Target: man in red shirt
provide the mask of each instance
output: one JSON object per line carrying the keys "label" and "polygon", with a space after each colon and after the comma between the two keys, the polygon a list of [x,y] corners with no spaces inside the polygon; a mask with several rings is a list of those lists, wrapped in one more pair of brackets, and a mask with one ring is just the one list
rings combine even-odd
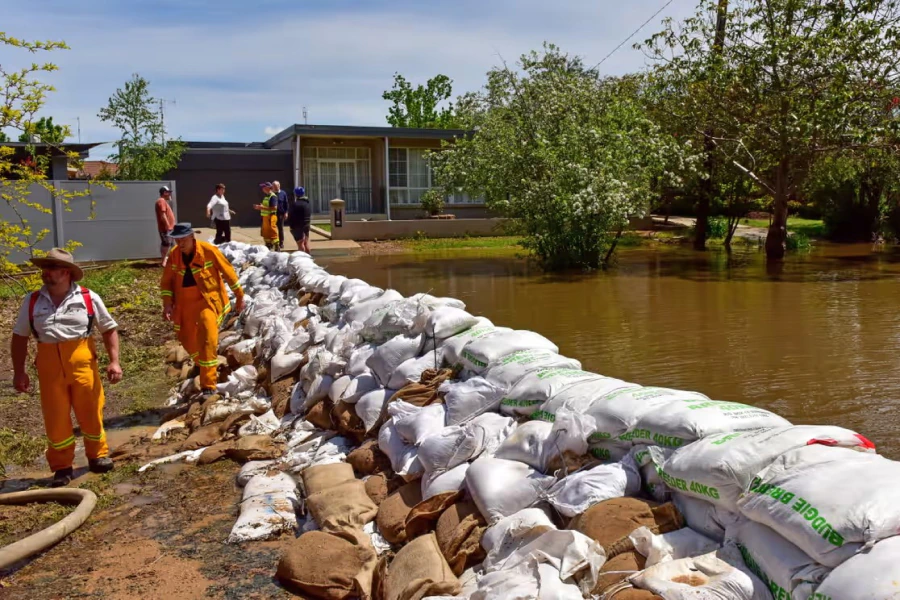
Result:
{"label": "man in red shirt", "polygon": [[166,186],[162,186],[159,191],[160,196],[155,203],[155,209],[156,217],[160,239],[160,249],[163,268],[166,265],[168,252],[172,244],[170,233],[174,227],[175,223],[175,216],[170,204],[171,196],[171,190]]}

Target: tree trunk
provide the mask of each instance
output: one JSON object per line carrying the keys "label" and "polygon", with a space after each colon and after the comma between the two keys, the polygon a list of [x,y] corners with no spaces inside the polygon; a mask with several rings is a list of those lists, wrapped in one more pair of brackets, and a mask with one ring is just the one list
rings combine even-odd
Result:
{"label": "tree trunk", "polygon": [[781,261],[785,256],[787,234],[786,227],[788,212],[788,203],[787,182],[789,167],[787,159],[782,159],[777,168],[776,175],[772,220],[767,235],[765,244],[767,259],[771,261]]}
{"label": "tree trunk", "polygon": [[725,248],[730,251],[731,249],[731,244],[733,237],[735,233],[741,217],[728,217],[728,231],[725,238],[724,243]]}

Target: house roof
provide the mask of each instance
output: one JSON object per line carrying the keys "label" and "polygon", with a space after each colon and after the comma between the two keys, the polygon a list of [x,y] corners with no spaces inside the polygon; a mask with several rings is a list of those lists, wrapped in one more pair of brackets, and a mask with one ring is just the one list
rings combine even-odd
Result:
{"label": "house roof", "polygon": [[111,174],[116,174],[118,170],[118,164],[100,160],[89,160],[83,162],[82,168],[78,172],[92,178],[96,178],[104,169]]}
{"label": "house roof", "polygon": [[0,142],[0,146],[5,147],[9,147],[18,150],[24,150],[33,148],[37,151],[49,152],[54,155],[59,155],[63,152],[76,152],[81,155],[85,155],[93,148],[103,143],[72,143],[52,144],[36,142],[37,143],[21,142]]}
{"label": "house roof", "polygon": [[400,138],[436,139],[450,139],[471,133],[465,130],[454,129],[408,128],[381,126],[345,126],[296,124],[285,129],[265,142],[266,146],[270,147],[291,138],[295,135],[305,136],[354,137],[377,137]]}

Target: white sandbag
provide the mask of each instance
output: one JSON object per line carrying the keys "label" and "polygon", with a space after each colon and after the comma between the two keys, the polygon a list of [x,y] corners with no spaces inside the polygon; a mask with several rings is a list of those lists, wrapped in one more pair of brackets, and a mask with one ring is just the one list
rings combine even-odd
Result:
{"label": "white sandbag", "polygon": [[346,370],[346,374],[355,377],[372,372],[366,364],[368,360],[374,353],[378,346],[375,344],[366,344],[356,348],[349,358]]}
{"label": "white sandbag", "polygon": [[370,368],[381,384],[387,386],[395,370],[404,362],[416,356],[421,345],[422,336],[397,336],[379,346],[367,361],[366,366]]}
{"label": "white sandbag", "polygon": [[258,293],[252,300],[252,304],[249,305],[245,311],[244,324],[244,333],[248,338],[253,338],[258,336],[263,326],[269,319],[277,314],[282,309],[283,297],[280,292],[273,290],[266,290]]}
{"label": "white sandbag", "polygon": [[511,329],[503,327],[496,327],[487,319],[483,317],[478,317],[478,323],[466,331],[441,341],[441,346],[445,349],[444,362],[449,368],[463,367],[462,353],[467,345],[473,341],[490,337],[497,334],[512,331]]}
{"label": "white sandbag", "polygon": [[363,374],[353,378],[340,396],[341,400],[350,404],[354,404],[360,400],[367,393],[380,389],[381,387],[373,375],[369,374]]}
{"label": "white sandbag", "polygon": [[362,395],[355,404],[354,408],[357,415],[363,421],[366,433],[372,431],[380,419],[386,403],[396,392],[396,390],[378,388]]}
{"label": "white sandbag", "polygon": [[713,401],[699,393],[691,392],[676,392],[672,402],[666,403],[640,415],[633,429],[620,439],[630,439],[635,443],[651,443],[661,446],[677,448],[712,434],[776,427],[786,427],[792,424],[785,419],[764,409],[734,402]]}
{"label": "white sandbag", "polygon": [[328,397],[330,389],[334,381],[332,377],[328,375],[318,375],[312,382],[306,396],[303,407],[304,412],[308,411],[314,406],[323,400]]}
{"label": "white sandbag", "polygon": [[427,471],[438,471],[451,469],[460,464],[482,455],[493,456],[504,440],[518,427],[513,419],[492,413],[486,413],[461,426],[448,426],[423,441],[419,448],[419,457]]}
{"label": "white sandbag", "polygon": [[441,339],[449,338],[465,331],[479,323],[478,319],[464,310],[450,306],[445,306],[434,309],[428,316],[424,331],[425,335],[432,338]]}
{"label": "white sandbag", "polygon": [[260,336],[261,341],[260,348],[263,360],[271,358],[274,355],[289,342],[293,335],[293,327],[285,319],[276,316],[271,318],[262,328]]}
{"label": "white sandbag", "polygon": [[241,341],[242,337],[241,332],[232,332],[226,333],[223,331],[220,335],[217,351],[219,355],[227,355],[230,348]]}
{"label": "white sandbag", "polygon": [[244,464],[240,470],[236,478],[236,482],[239,487],[245,487],[251,478],[257,475],[266,473],[275,469],[276,460],[264,460],[262,461],[250,461]]}
{"label": "white sandbag", "polygon": [[550,436],[554,424],[542,421],[531,421],[520,424],[517,428],[501,445],[495,454],[497,458],[507,460],[518,461],[538,470],[543,470],[544,462],[545,444]]}
{"label": "white sandbag", "polygon": [[855,447],[861,450],[874,450],[874,445],[865,438],[849,430],[838,427],[803,425],[738,432],[713,434],[676,450],[662,464],[663,478],[682,493],[709,501],[733,512],[738,512],[737,500],[747,489],[755,476],[785,452],[813,444],[823,444],[827,446]]}
{"label": "white sandbag", "polygon": [[555,352],[544,349],[530,349],[514,352],[489,367],[484,374],[484,378],[493,384],[505,389],[510,389],[524,377],[529,372],[545,368],[557,368],[577,370],[581,370],[582,366],[580,361],[562,356]]}
{"label": "white sandbag", "polygon": [[459,491],[465,487],[465,477],[470,464],[463,463],[449,470],[441,471],[426,472],[422,477],[421,486],[422,499],[425,500],[442,493]]}
{"label": "white sandbag", "polygon": [[311,338],[307,330],[303,329],[295,329],[292,335],[283,348],[283,352],[287,354],[296,353],[302,353],[307,350],[311,342]]}
{"label": "white sandbag", "polygon": [[770,527],[795,544],[819,563],[831,567],[836,567],[862,549],[900,532],[900,464],[875,454],[860,452],[850,449],[813,445],[784,453],[752,481],[748,491],[738,502],[740,512],[747,517]]}
{"label": "white sandbag", "polygon": [[278,473],[272,476],[261,474],[254,476],[245,486],[241,503],[241,513],[228,538],[228,543],[233,543],[269,539],[283,532],[296,530],[297,525],[296,512],[299,507],[296,484],[292,477],[284,473]]}
{"label": "white sandbag", "polygon": [[255,388],[258,375],[256,368],[252,365],[245,365],[232,372],[228,377],[226,382],[217,385],[217,390],[220,394],[230,396],[236,396],[242,392],[249,391]]}
{"label": "white sandbag", "polygon": [[687,527],[663,534],[656,534],[644,525],[632,532],[628,537],[632,542],[636,551],[646,558],[646,568],[660,563],[707,554],[716,550],[720,547],[719,543]]}
{"label": "white sandbag", "polygon": [[341,401],[343,395],[354,379],[348,375],[343,375],[334,381],[329,389],[328,396],[331,401],[335,405]]}
{"label": "white sandbag", "polygon": [[461,310],[466,308],[465,303],[455,298],[441,297],[435,297],[428,294],[418,293],[407,299],[415,304],[416,309],[410,333],[416,334],[425,333],[428,328],[428,320],[432,312],[442,307],[449,307]]}
{"label": "white sandbag", "polygon": [[377,297],[382,294],[384,290],[382,288],[366,285],[353,287],[345,293],[341,295],[340,301],[344,306],[351,307],[357,304]]}
{"label": "white sandbag", "polygon": [[548,367],[529,372],[505,395],[501,402],[501,412],[512,415],[529,417],[536,412],[550,399],[572,385],[582,382],[593,381],[604,382],[607,378],[586,371],[556,367]]}
{"label": "white sandbag", "polygon": [[441,364],[443,352],[439,350],[435,352],[427,352],[423,356],[416,358],[410,358],[399,365],[391,375],[386,386],[395,389],[399,389],[410,383],[419,383],[422,374],[425,370],[437,368]]}
{"label": "white sandbag", "polygon": [[[589,416],[594,422],[594,432],[591,437],[591,441],[611,441],[612,437],[605,431],[597,433],[598,423],[605,424],[605,410],[608,398],[624,390],[637,389],[641,386],[614,378],[596,375],[592,378],[580,379],[569,385],[564,385],[556,384],[550,391],[547,398],[531,416],[539,419],[553,421],[556,414],[562,411],[570,411]],[[517,393],[518,385],[510,393],[510,395]],[[552,376],[547,378],[548,382],[557,378]],[[527,375],[520,383],[528,381]],[[618,431],[623,434],[626,430],[622,428]],[[566,377],[562,377],[564,384]]]}
{"label": "white sandbag", "polygon": [[642,488],[652,499],[658,502],[665,502],[669,500],[671,496],[670,490],[658,472],[659,468],[651,455],[648,446],[640,445],[632,447],[629,454],[635,461],[641,476]]}
{"label": "white sandbag", "polygon": [[773,600],[770,592],[760,580],[747,569],[737,549],[729,545],[711,553],[696,557],[660,563],[630,577],[629,581],[637,588],[650,591],[661,596],[666,600]]}
{"label": "white sandbag", "polygon": [[488,411],[497,411],[505,390],[481,377],[474,377],[464,381],[446,381],[442,383],[438,390],[443,396],[447,414],[447,425],[453,425],[460,424]]}
{"label": "white sandbag", "polygon": [[[403,439],[408,443],[418,446],[427,438],[440,432],[445,426],[446,411],[442,404],[434,404],[422,407],[414,407],[418,410],[408,414],[394,418],[395,427]],[[403,401],[391,403],[391,407],[398,404]]]}
{"label": "white sandbag", "polygon": [[347,456],[355,447],[352,441],[341,436],[336,435],[332,432],[318,431],[300,443],[295,445],[289,444],[289,449],[286,455],[279,460],[279,464],[293,473],[299,473],[311,466],[330,464],[346,461]]}
{"label": "white sandbag", "polygon": [[640,477],[633,459],[627,455],[621,462],[601,465],[573,473],[558,481],[548,492],[550,503],[564,516],[573,517],[582,513],[592,506],[609,499],[635,495],[640,489]]}
{"label": "white sandbag", "polygon": [[275,415],[271,409],[259,416],[254,415],[250,415],[250,421],[241,426],[238,430],[238,436],[241,437],[251,435],[269,435],[278,429],[280,425],[280,421]]}
{"label": "white sandbag", "polygon": [[561,410],[553,423],[542,421],[530,421],[519,426],[503,443],[495,453],[498,458],[520,461],[546,473],[560,467],[565,456],[578,457],[586,455],[588,450],[587,440],[593,429],[593,421],[585,415]]}
{"label": "white sandbag", "polygon": [[182,419],[185,417],[182,417],[170,420],[165,422],[155,431],[151,437],[153,441],[166,439],[171,432],[188,428],[187,425]]}
{"label": "white sandbag", "polygon": [[281,352],[277,352],[270,360],[270,379],[273,383],[294,373],[305,359],[304,355],[295,353],[289,354],[285,354]]}
{"label": "white sandbag", "polygon": [[425,470],[417,457],[417,450],[415,446],[404,442],[390,419],[379,429],[378,442],[379,448],[390,460],[393,471],[398,475],[415,475],[420,474]]}
{"label": "white sandbag", "polygon": [[558,352],[558,347],[545,337],[532,331],[522,330],[516,330],[474,340],[465,346],[462,352],[463,366],[475,373],[481,374],[491,365],[517,351],[532,349],[545,349],[554,352]]}
{"label": "white sandbag", "polygon": [[900,564],[900,535],[879,542],[871,549],[849,559],[831,572],[817,589],[815,595],[810,596],[810,600],[896,600],[898,596],[898,564]]}
{"label": "white sandbag", "polygon": [[672,492],[671,497],[676,507],[683,516],[687,526],[709,538],[722,543],[725,538],[727,529],[741,520],[740,514],[725,510],[709,502],[676,492]]}
{"label": "white sandbag", "polygon": [[343,323],[328,331],[325,336],[324,345],[326,349],[335,355],[345,358],[349,358],[355,349],[362,341],[359,331],[361,326],[356,322],[348,324]]}
{"label": "white sandbag", "polygon": [[589,447],[589,451],[590,455],[599,460],[606,462],[616,462],[620,460],[625,456],[630,454],[633,447],[629,443],[616,440],[598,441],[590,442]]}
{"label": "white sandbag", "polygon": [[487,457],[480,457],[471,464],[466,475],[466,485],[476,505],[489,524],[503,517],[511,515],[536,503],[555,480],[552,476],[546,476],[539,472],[520,462]]}
{"label": "white sandbag", "polygon": [[363,328],[365,322],[375,311],[395,302],[403,299],[403,296],[395,290],[389,289],[370,299],[351,305],[344,314],[344,320],[348,323],[357,323],[360,330]]}
{"label": "white sandbag", "polygon": [[[817,563],[796,546],[768,527],[747,519],[742,519],[729,527],[726,534],[727,541],[734,544],[739,549],[746,565],[768,586],[774,598],[789,600],[807,600],[818,597],[813,594],[821,582],[828,576],[830,569]],[[844,595],[835,597],[848,598]]]}

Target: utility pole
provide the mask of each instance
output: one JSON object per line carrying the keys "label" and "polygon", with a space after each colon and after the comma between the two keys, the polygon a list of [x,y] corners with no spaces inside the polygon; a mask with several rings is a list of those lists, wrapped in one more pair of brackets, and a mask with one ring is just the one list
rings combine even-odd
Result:
{"label": "utility pole", "polygon": [[[705,167],[708,176],[701,184],[701,196],[698,203],[694,245],[695,250],[705,250],[709,216],[713,191],[713,179],[715,143],[713,139],[714,133],[710,124],[704,132],[704,147],[706,152]],[[712,56],[714,61],[721,57],[724,47],[727,20],[728,0],[719,0],[717,10],[716,29],[712,51]]]}

